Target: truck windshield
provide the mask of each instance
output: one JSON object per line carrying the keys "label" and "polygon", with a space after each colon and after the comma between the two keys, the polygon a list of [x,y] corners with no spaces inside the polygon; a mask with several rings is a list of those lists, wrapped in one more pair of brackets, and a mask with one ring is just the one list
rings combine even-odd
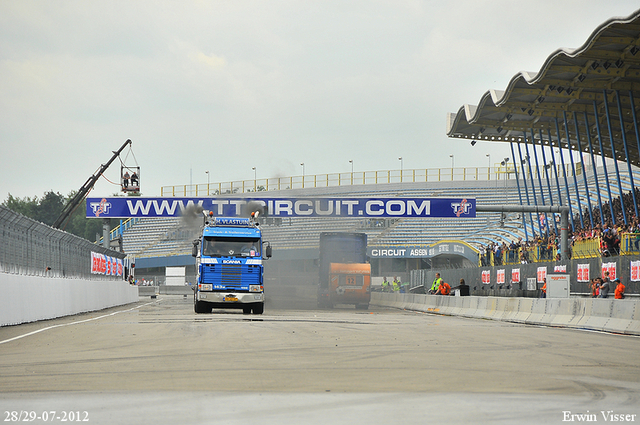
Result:
{"label": "truck windshield", "polygon": [[213,257],[231,256],[236,257],[261,257],[261,246],[259,238],[248,238],[214,237],[205,237],[203,244],[203,255]]}

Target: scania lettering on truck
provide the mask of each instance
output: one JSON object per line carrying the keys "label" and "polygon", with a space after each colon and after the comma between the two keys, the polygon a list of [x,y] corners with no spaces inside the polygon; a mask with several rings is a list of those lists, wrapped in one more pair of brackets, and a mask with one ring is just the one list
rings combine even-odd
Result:
{"label": "scania lettering on truck", "polygon": [[196,313],[210,313],[213,308],[228,309],[242,309],[244,313],[262,314],[264,310],[264,272],[263,260],[271,257],[271,246],[263,241],[256,215],[248,218],[213,217],[211,213],[205,213],[205,220],[201,236],[194,243],[193,254],[196,258],[197,274],[197,284],[194,288],[194,309]]}
{"label": "scania lettering on truck", "polygon": [[363,233],[329,232],[321,232],[320,237],[318,303],[319,307],[332,307],[337,304],[352,304],[359,308],[364,309],[368,308],[370,300],[370,265],[367,260],[367,235]]}

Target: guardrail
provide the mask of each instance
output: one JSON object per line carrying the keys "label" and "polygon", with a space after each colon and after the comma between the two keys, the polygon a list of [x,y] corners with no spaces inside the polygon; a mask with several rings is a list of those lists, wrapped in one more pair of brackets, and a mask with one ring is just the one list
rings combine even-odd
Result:
{"label": "guardrail", "polygon": [[[512,265],[521,263],[523,259],[521,254],[526,254],[525,256],[527,263],[532,263],[548,261],[553,261],[557,250],[555,246],[551,247],[536,246],[528,248],[519,248],[515,250],[509,250],[501,253],[499,260],[493,252],[486,252],[484,263],[480,256],[478,266]],[[575,241],[571,248],[572,258],[578,259],[593,258],[598,258],[603,256],[601,246],[601,237],[586,239]],[[608,256],[627,255],[636,255],[640,254],[640,233],[622,233],[620,245],[618,252],[610,252]]]}
{"label": "guardrail", "polygon": [[[462,181],[503,181],[515,178],[515,168],[512,163],[504,166],[498,165],[491,167],[464,167],[425,169],[411,169],[336,173],[255,179],[218,183],[165,186],[161,187],[161,196],[208,196],[224,194],[260,192],[267,191],[340,186],[419,182]],[[566,173],[572,173],[571,168],[566,166]],[[519,166],[518,173],[522,173],[523,169]]]}

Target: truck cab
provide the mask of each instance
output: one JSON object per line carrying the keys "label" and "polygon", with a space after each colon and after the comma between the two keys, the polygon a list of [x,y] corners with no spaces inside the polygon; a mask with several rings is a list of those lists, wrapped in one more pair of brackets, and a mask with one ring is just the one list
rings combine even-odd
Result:
{"label": "truck cab", "polygon": [[213,308],[228,309],[242,309],[244,313],[262,314],[264,310],[264,271],[263,260],[271,257],[271,246],[262,240],[261,232],[256,218],[208,217],[205,221],[201,236],[194,244],[194,253],[197,269],[197,284],[194,288],[194,312],[199,313],[211,312]]}

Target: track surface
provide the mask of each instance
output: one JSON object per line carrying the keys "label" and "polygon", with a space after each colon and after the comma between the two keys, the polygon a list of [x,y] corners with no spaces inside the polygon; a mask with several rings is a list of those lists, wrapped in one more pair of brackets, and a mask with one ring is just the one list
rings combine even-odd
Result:
{"label": "track surface", "polygon": [[631,415],[640,423],[640,338],[574,330],[526,326],[494,321],[450,317],[387,309],[355,310],[351,308],[328,310],[266,310],[264,316],[247,315],[231,310],[196,316],[190,298],[164,296],[155,300],[143,299],[137,304],[45,322],[0,328],[0,412],[6,420],[8,411],[87,411],[90,423],[247,423],[461,423],[561,423],[570,414],[596,413],[598,422],[605,422],[599,410]]}

